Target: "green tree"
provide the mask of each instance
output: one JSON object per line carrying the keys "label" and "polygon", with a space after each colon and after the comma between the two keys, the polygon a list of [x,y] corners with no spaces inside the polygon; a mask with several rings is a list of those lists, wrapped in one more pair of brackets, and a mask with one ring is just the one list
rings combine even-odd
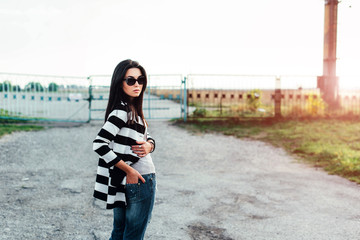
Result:
{"label": "green tree", "polygon": [[21,89],[19,85],[15,85],[12,87],[12,91],[17,92],[21,91]]}
{"label": "green tree", "polygon": [[52,82],[51,82],[48,87],[49,92],[57,92],[59,87],[56,83]]}
{"label": "green tree", "polygon": [[27,91],[31,91],[42,92],[44,91],[44,87],[40,84],[42,83],[36,82],[32,82],[28,83],[25,87],[26,92]]}
{"label": "green tree", "polygon": [[0,92],[7,92],[12,90],[12,85],[10,81],[5,81],[2,83],[0,83]]}

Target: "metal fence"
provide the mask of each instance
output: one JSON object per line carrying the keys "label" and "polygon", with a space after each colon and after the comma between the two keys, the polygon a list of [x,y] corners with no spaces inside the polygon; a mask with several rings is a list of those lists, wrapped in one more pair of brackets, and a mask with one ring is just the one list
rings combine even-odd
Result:
{"label": "metal fence", "polygon": [[72,77],[58,76],[38,75],[20,74],[0,73],[0,117],[10,119],[26,119],[54,121],[60,121],[83,122],[87,121],[88,117],[88,96],[89,83],[86,77]]}
{"label": "metal fence", "polygon": [[[273,116],[274,102],[271,98],[271,96],[274,92],[275,86],[274,77],[265,75],[263,76],[239,75],[205,75],[193,74],[187,76],[188,105],[190,117],[199,117],[210,116],[214,117],[219,116],[240,116],[252,114],[259,114],[262,116]],[[248,103],[252,97],[255,100],[253,104]]]}
{"label": "metal fence", "polygon": [[[182,75],[148,75],[148,83],[146,91],[144,95],[143,110],[146,119],[167,119],[184,118],[185,114],[184,101],[184,84]],[[103,120],[107,103],[109,92],[109,87],[111,76],[107,75],[95,75],[89,77],[90,85],[89,87],[91,98],[89,110],[89,120]]]}
{"label": "metal fence", "polygon": [[[143,109],[146,119],[162,119],[183,118],[181,119],[204,117],[272,117],[277,115],[286,116],[320,116],[328,113],[327,107],[322,98],[320,92],[317,88],[317,76],[285,76],[263,75],[209,75],[191,74],[184,77],[180,75],[149,75],[147,88],[144,97]],[[49,121],[87,122],[91,120],[103,120],[108,98],[111,75],[95,75],[87,77],[72,77],[0,73],[0,118],[15,119],[31,119]],[[360,90],[353,89],[339,91],[339,100],[340,106],[336,112],[340,115],[360,115]]]}
{"label": "metal fence", "polygon": [[[205,75],[193,74],[187,76],[187,86],[188,96],[189,116],[194,118],[203,117],[273,117],[276,115],[296,117],[319,116],[323,116],[330,113],[325,102],[322,99],[320,91],[317,87],[317,76],[294,76],[286,75],[282,76],[266,75]],[[340,107],[335,111],[330,114],[345,115],[360,115],[360,90],[340,90],[338,95]]]}
{"label": "metal fence", "polygon": [[[74,122],[88,122],[92,120],[103,120],[107,103],[109,92],[109,87],[111,79],[111,75],[95,75],[87,77],[76,77],[54,76],[22,74],[0,73],[0,118],[7,119],[30,120]],[[145,93],[143,106],[146,119],[163,119],[182,118],[186,117],[184,104],[185,84],[182,75],[148,75],[148,86]]]}
{"label": "metal fence", "polygon": [[183,80],[183,76],[179,74],[171,75],[165,75],[160,74],[156,75],[148,75],[148,85],[146,93],[144,97],[144,104],[143,102],[145,116],[150,119],[166,119],[183,118],[186,105],[184,101],[184,92],[185,86]]}

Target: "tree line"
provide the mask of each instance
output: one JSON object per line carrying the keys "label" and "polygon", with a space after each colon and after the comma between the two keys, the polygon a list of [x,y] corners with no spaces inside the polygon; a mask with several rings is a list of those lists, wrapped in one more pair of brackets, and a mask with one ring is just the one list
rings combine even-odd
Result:
{"label": "tree line", "polygon": [[[39,82],[29,82],[23,89],[18,85],[14,85],[9,81],[0,82],[0,92],[17,92],[21,91],[36,92],[42,92],[46,91],[51,92],[56,92],[61,89],[65,89],[65,85],[59,85],[53,82],[50,83],[46,86],[45,86]],[[78,89],[80,87],[76,85],[67,85],[66,88],[74,89]]]}

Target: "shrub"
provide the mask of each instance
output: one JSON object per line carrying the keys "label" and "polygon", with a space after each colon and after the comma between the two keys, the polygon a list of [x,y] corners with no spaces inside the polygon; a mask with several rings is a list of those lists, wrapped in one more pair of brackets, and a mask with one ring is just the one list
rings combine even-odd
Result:
{"label": "shrub", "polygon": [[256,112],[257,110],[261,105],[261,90],[258,89],[254,89],[247,93],[247,104],[251,112]]}
{"label": "shrub", "polygon": [[10,116],[10,115],[9,111],[4,109],[0,108],[0,116]]}
{"label": "shrub", "polygon": [[309,115],[314,116],[323,115],[324,113],[325,107],[325,103],[320,95],[314,93],[310,93],[308,98],[306,106],[307,106],[306,110]]}
{"label": "shrub", "polygon": [[207,110],[203,108],[196,108],[194,112],[193,111],[193,116],[196,117],[205,117],[207,114]]}

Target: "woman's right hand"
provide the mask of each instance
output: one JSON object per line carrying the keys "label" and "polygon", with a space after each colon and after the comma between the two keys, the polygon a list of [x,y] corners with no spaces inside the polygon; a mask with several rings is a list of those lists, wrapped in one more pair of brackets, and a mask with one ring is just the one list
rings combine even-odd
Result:
{"label": "woman's right hand", "polygon": [[139,182],[139,178],[144,184],[145,182],[145,180],[137,170],[133,169],[131,171],[127,172],[126,179],[126,183],[129,184],[135,184]]}

